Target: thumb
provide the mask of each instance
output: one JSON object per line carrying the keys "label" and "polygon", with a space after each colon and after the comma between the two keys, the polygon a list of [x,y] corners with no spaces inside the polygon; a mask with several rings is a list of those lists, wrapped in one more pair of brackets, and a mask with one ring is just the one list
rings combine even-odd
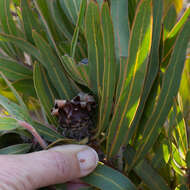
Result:
{"label": "thumb", "polygon": [[98,156],[96,152],[91,148],[87,146],[81,145],[63,145],[65,146],[60,146],[47,150],[37,152],[23,155],[4,155],[0,156],[0,163],[1,167],[0,174],[0,189],[10,190],[14,189],[25,190],[31,190],[55,184],[62,183],[84,176],[88,174],[94,170],[98,162]]}

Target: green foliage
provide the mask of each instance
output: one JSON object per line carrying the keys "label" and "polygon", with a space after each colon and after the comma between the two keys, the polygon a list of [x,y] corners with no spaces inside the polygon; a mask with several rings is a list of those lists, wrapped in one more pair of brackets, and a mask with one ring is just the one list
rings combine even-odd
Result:
{"label": "green foliage", "polygon": [[5,148],[3,148],[0,150],[0,154],[22,154],[26,153],[30,150],[31,146],[31,144],[26,144],[22,143],[24,144],[19,144],[10,146]]}
{"label": "green foliage", "polygon": [[100,164],[99,165],[93,173],[93,174],[82,179],[85,182],[101,189],[108,189],[113,190],[126,189],[137,190],[137,189],[131,181],[126,177],[119,172],[114,170],[111,168],[107,166]]}
{"label": "green foliage", "polygon": [[[177,15],[182,4],[177,1],[149,0],[111,0],[107,1],[97,0],[38,0],[34,1],[24,0],[0,0],[0,101],[0,154],[14,154],[30,152],[32,145],[32,135],[40,142],[46,141],[51,147],[57,144],[74,143],[86,144],[89,139],[85,139],[80,142],[74,142],[60,134],[58,129],[59,125],[57,119],[50,113],[56,99],[66,99],[70,100],[82,91],[93,95],[97,103],[96,118],[93,140],[97,142],[98,147],[106,157],[92,174],[82,179],[93,187],[101,189],[160,189],[164,190],[175,189],[188,189],[186,177],[190,169],[190,142],[186,123],[188,114],[189,96],[189,58],[185,56],[190,37],[190,8],[188,8],[177,22]],[[14,139],[19,137],[19,141],[12,144],[5,143],[4,136]],[[88,63],[84,64],[83,59],[88,58]],[[55,189],[63,189],[62,184]]]}

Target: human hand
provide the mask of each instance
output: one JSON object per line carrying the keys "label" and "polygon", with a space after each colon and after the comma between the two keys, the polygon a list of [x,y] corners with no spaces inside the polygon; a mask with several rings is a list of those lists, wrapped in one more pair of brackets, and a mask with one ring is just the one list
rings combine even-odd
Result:
{"label": "human hand", "polygon": [[87,146],[81,145],[66,145],[62,146],[55,147],[51,149],[27,154],[17,155],[0,155],[0,190],[33,190],[50,185],[64,183],[87,175],[94,170],[97,165],[98,161],[98,156],[96,152],[91,148]]}

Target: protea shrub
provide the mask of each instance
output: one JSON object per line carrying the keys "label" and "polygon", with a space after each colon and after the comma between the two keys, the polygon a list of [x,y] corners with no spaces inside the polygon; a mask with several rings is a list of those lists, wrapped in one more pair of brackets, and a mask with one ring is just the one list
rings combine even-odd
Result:
{"label": "protea shrub", "polygon": [[[178,18],[178,14],[182,7],[182,1],[144,0],[111,0],[107,1],[99,0],[0,0],[0,65],[1,75],[0,102],[1,106],[0,125],[0,154],[26,153],[42,149],[47,149],[59,144],[75,143],[80,144],[87,144],[97,150],[101,161],[95,172],[81,180],[90,185],[89,189],[126,189],[130,190],[141,189],[160,189],[164,190],[175,189],[189,189],[189,180],[190,161],[189,141],[187,137],[187,125],[184,118],[183,103],[187,102],[188,87],[184,95],[183,85],[187,86],[188,82],[180,85],[184,66],[189,64],[189,57],[186,52],[190,36],[190,7]],[[183,75],[183,81],[187,81],[188,75]],[[61,184],[54,189],[65,188]],[[177,92],[180,86],[180,93]],[[189,72],[186,66],[185,70]]]}

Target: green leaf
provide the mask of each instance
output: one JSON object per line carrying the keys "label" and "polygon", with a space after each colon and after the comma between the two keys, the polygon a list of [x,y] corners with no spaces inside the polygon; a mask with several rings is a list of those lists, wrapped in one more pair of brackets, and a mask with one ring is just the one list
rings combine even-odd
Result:
{"label": "green leaf", "polygon": [[128,12],[128,0],[123,0],[117,1],[119,0],[112,0],[110,1],[111,5],[111,14],[114,27],[115,41],[115,46],[116,58],[119,63],[120,61],[120,57],[128,57],[128,50],[130,31],[129,31]]}
{"label": "green leaf", "polygon": [[[180,104],[177,103],[177,101],[174,101],[174,105],[177,113],[176,112],[175,119],[175,129],[173,130],[173,134],[176,141],[175,143],[177,144],[178,148],[180,150],[180,154],[185,160],[185,155],[186,155],[188,148],[187,130],[187,126],[186,126],[184,118],[182,113]],[[179,103],[179,99],[178,97],[178,101]]]}
{"label": "green leaf", "polygon": [[186,155],[186,163],[188,168],[190,168],[190,151],[189,149]]}
{"label": "green leaf", "polygon": [[79,13],[77,21],[75,28],[75,29],[72,40],[71,44],[71,48],[70,53],[71,57],[74,58],[77,44],[79,35],[80,28],[82,28],[82,25],[84,20],[85,12],[86,12],[87,0],[82,0],[84,1],[81,1]]}
{"label": "green leaf", "polygon": [[[1,10],[0,13],[0,20],[1,26],[5,34],[11,34],[15,36],[23,36],[23,34],[18,28],[16,25],[16,23],[13,19],[11,12],[10,7],[11,0],[1,0],[0,3]],[[6,44],[11,54],[11,51],[13,55],[12,56],[14,55],[14,57],[22,57],[22,51],[19,50],[18,47],[12,45],[11,47],[9,44]]]}
{"label": "green leaf", "polygon": [[[80,62],[85,58],[87,58],[87,49],[83,49],[85,48],[81,46],[81,44],[83,45],[87,43],[85,42],[84,44],[83,40],[81,43],[80,39],[78,44],[77,42],[77,46],[75,52],[75,61]],[[70,55],[71,43],[72,42],[66,41],[59,43],[58,46],[61,53],[61,55]],[[65,67],[63,60],[62,62]],[[83,65],[87,66],[88,64],[85,65],[84,63]]]}
{"label": "green leaf", "polygon": [[70,41],[72,40],[72,36],[74,29],[74,27],[70,21],[67,17],[65,13],[61,8],[61,6],[59,2],[59,0],[55,0],[57,1],[50,1],[50,9],[52,17],[57,27],[62,33],[66,39]]}
{"label": "green leaf", "polygon": [[183,1],[175,0],[170,2],[174,3],[175,6],[178,14],[181,12],[179,11],[182,11],[183,6],[185,2],[186,1]]}
{"label": "green leaf", "polygon": [[25,78],[32,78],[32,71],[25,66],[21,64],[20,64],[12,59],[8,57],[0,55],[0,71],[3,72],[3,73],[8,79],[13,81]]}
{"label": "green leaf", "polygon": [[177,13],[174,5],[172,5],[168,8],[170,9],[168,10],[166,15],[165,15],[163,24],[164,26],[164,39],[166,38],[168,34],[171,30],[175,24],[177,20]]}
{"label": "green leaf", "polygon": [[125,140],[128,135],[128,130],[133,120],[140,102],[140,98],[142,93],[143,86],[146,75],[148,63],[148,58],[150,50],[152,34],[152,21],[151,4],[151,0],[143,0],[139,5],[137,13],[136,11],[136,16],[131,34],[130,43],[129,55],[127,64],[125,65],[124,72],[124,77],[122,83],[121,91],[119,95],[118,101],[116,103],[113,116],[110,124],[109,129],[107,145],[107,153],[111,156],[115,155],[119,149],[121,145]]}
{"label": "green leaf", "polygon": [[144,160],[145,161],[142,161],[136,166],[134,170],[137,174],[150,189],[159,190],[170,190],[169,186],[168,185],[164,179],[155,171],[153,167],[150,166],[148,162]]}
{"label": "green leaf", "polygon": [[168,141],[164,139],[163,143],[164,143],[163,145],[162,142],[161,142],[159,147],[155,150],[155,154],[152,159],[151,164],[152,162],[152,167],[156,169],[165,168],[166,168],[166,164],[169,162],[166,162],[170,160],[168,160],[171,156],[171,155],[170,151],[168,155]]}
{"label": "green leaf", "polygon": [[46,72],[46,71],[43,66],[38,63],[36,63],[34,67],[34,83],[36,92],[41,104],[43,107],[48,118],[51,123],[57,124],[55,117],[54,118],[51,114],[51,110],[53,107],[55,99],[58,99],[58,95],[56,94],[56,90],[54,89]]}
{"label": "green leaf", "polygon": [[183,27],[187,20],[189,15],[190,15],[190,6],[185,12],[181,18],[172,29],[168,35],[164,43],[164,51],[162,60],[162,64],[165,68],[168,65],[172,50],[173,50],[175,42],[176,42],[176,39],[180,31]]}
{"label": "green leaf", "polygon": [[[2,41],[1,36],[0,38],[0,46],[2,50],[2,52],[3,52],[7,55],[11,57],[15,58],[15,55],[11,46],[11,44],[7,43]],[[2,32],[1,29],[0,32]]]}
{"label": "green leaf", "polygon": [[29,0],[21,0],[21,5],[20,5],[22,12],[21,10],[23,22],[26,36],[28,41],[31,43],[33,43],[34,42],[32,36],[32,30],[35,29],[36,31],[40,31],[42,29],[38,21],[37,20],[36,16],[32,10],[32,8],[30,4]]}
{"label": "green leaf", "polygon": [[59,4],[60,2],[61,7],[67,16],[70,21],[75,25],[76,25],[79,11],[80,9],[80,5],[82,1],[83,0],[59,0]]}
{"label": "green leaf", "polygon": [[86,19],[85,26],[85,30],[88,47],[88,60],[89,72],[91,84],[93,90],[96,95],[100,94],[102,86],[103,81],[104,61],[104,49],[103,44],[102,33],[100,29],[101,26],[100,21],[100,16],[99,5],[93,1],[90,1],[87,8]]}
{"label": "green leaf", "polygon": [[135,186],[127,177],[123,175],[119,172],[107,166],[102,163],[100,163],[93,173],[86,177],[82,178],[82,182],[83,181],[88,184],[92,185],[103,190],[127,190],[137,190]]}
{"label": "green leaf", "polygon": [[180,153],[179,149],[172,143],[172,153],[171,151],[172,155],[172,158],[175,164],[176,165],[178,166],[176,167],[182,168],[180,167],[185,167],[186,166],[185,162],[181,156]]}
{"label": "green leaf", "polygon": [[81,85],[88,86],[90,89],[90,83],[88,74],[88,70],[87,69],[88,65],[84,65],[79,63],[79,64],[76,63],[73,58],[72,58],[67,55],[66,55],[62,57],[63,59],[64,65],[67,72],[73,80],[74,80],[78,83],[83,84]]}
{"label": "green leaf", "polygon": [[16,24],[13,19],[11,13],[10,8],[10,4],[11,0],[1,0],[0,3],[1,10],[0,13],[1,26],[3,29],[5,33],[9,34],[13,34],[15,36],[19,36],[20,34],[20,32],[16,26]]}
{"label": "green leaf", "polygon": [[7,98],[3,96],[0,95],[0,105],[1,105],[7,110],[9,114],[19,120],[24,120],[30,123],[31,123],[31,118],[26,110],[22,108],[22,107],[18,105],[13,102],[12,102]]}
{"label": "green leaf", "polygon": [[116,71],[116,62],[115,58],[114,41],[114,37],[113,26],[111,18],[109,11],[109,7],[107,3],[104,3],[101,10],[101,19],[102,27],[101,25],[103,37],[104,53],[104,66],[103,81],[103,85],[102,94],[99,101],[100,102],[99,109],[99,133],[109,126],[110,115],[112,110],[113,98],[115,90],[115,86],[116,78],[115,79]]}
{"label": "green leaf", "polygon": [[54,52],[47,42],[40,36],[37,32],[33,31],[33,36],[35,43],[36,44],[40,51],[43,62],[41,62],[46,69],[51,80],[56,89],[59,94],[60,98],[65,99],[69,99],[75,95],[74,91],[71,86],[71,82],[69,80],[66,76],[63,68],[59,59]]}
{"label": "green leaf", "polygon": [[57,139],[61,139],[64,137],[58,133],[57,132],[57,131],[50,128],[37,122],[33,122],[33,126],[37,131],[40,135],[42,137],[46,140],[50,142],[53,142],[57,140]]}
{"label": "green leaf", "polygon": [[[144,159],[138,163],[133,169],[136,174],[141,178],[142,182],[146,184],[149,188],[149,189],[160,190],[168,190],[170,189],[168,185],[164,180],[153,167],[149,164],[147,160]],[[124,153],[124,156],[127,162],[127,165],[129,165],[131,164],[133,159],[135,155],[135,152],[129,145]]]}
{"label": "green leaf", "polygon": [[27,153],[30,149],[32,145],[33,144],[29,144],[28,143],[24,144],[18,144],[9,146],[5,148],[0,149],[0,154],[22,154]]}
{"label": "green leaf", "polygon": [[41,58],[39,50],[34,46],[30,43],[25,40],[25,39],[11,35],[7,35],[7,34],[0,33],[0,40],[7,42],[9,42],[15,44],[15,46],[18,46],[21,50],[25,52],[25,50],[28,54],[33,56],[41,62],[42,62],[42,58]]}
{"label": "green leaf", "polygon": [[131,168],[148,152],[155,142],[159,134],[161,127],[162,127],[169,112],[173,103],[173,99],[177,94],[177,93],[179,87],[181,76],[184,64],[187,45],[190,36],[189,35],[189,31],[190,23],[187,22],[182,30],[179,35],[177,40],[173,51],[171,56],[170,63],[167,69],[164,74],[162,85],[159,97],[158,98],[157,103],[154,108],[146,123],[145,124],[144,131],[140,145],[137,150],[137,152],[135,158],[132,163]]}
{"label": "green leaf", "polygon": [[184,113],[185,115],[188,111],[188,107],[190,106],[190,95],[189,97],[190,91],[190,79],[189,81],[190,77],[190,53],[187,59],[186,58],[185,66],[182,77],[180,87],[180,94],[182,98],[182,101],[184,109]]}
{"label": "green leaf", "polygon": [[167,38],[173,38],[181,29],[186,22],[190,14],[190,7],[188,7],[181,18],[180,19],[172,29],[168,35]]}
{"label": "green leaf", "polygon": [[36,98],[37,97],[36,94],[34,86],[33,79],[24,79],[22,80],[18,80],[16,81],[12,84],[17,91],[22,93],[23,97],[24,98],[28,98],[32,97]]}
{"label": "green leaf", "polygon": [[167,141],[163,141],[162,146],[163,155],[165,163],[169,163],[168,162],[170,158],[170,151],[169,146]]}
{"label": "green leaf", "polygon": [[120,61],[118,65],[117,63],[117,75],[116,79],[117,83],[116,88],[116,101],[115,99],[116,103],[118,101],[121,90],[122,90],[123,82],[126,78],[125,73],[124,75],[126,65],[127,63],[128,58],[126,57],[120,57]]}
{"label": "green leaf", "polygon": [[189,190],[189,189],[186,184],[183,184],[178,186],[174,189],[177,190]]}
{"label": "green leaf", "polygon": [[[153,30],[152,39],[151,50],[150,55],[148,68],[144,85],[144,88],[141,97],[140,103],[137,110],[135,117],[132,124],[131,123],[130,129],[128,133],[128,138],[127,136],[125,144],[129,144],[128,143],[137,127],[140,119],[143,113],[143,110],[145,106],[145,103],[149,95],[151,96],[157,91],[158,82],[157,81],[155,82],[159,69],[159,52],[158,52],[160,41],[160,39],[162,27],[161,21],[162,22],[163,2],[162,0],[153,0]],[[150,91],[153,90],[153,93],[150,95]],[[149,102],[150,103],[151,103],[150,99]],[[143,115],[142,119],[144,117]],[[141,129],[142,131],[142,126]]]}
{"label": "green leaf", "polygon": [[182,167],[185,167],[185,163],[183,162],[182,161],[180,157],[178,149],[177,149],[173,143],[172,144],[172,158],[170,162],[171,166],[176,173],[182,176],[184,175],[184,170],[183,172]]}
{"label": "green leaf", "polygon": [[0,133],[2,131],[6,131],[13,130],[19,127],[19,126],[16,120],[12,118],[8,117],[0,117]]}
{"label": "green leaf", "polygon": [[55,51],[59,57],[60,59],[61,55],[59,51],[55,42],[58,41],[63,40],[65,39],[61,37],[63,36],[60,32],[59,34],[59,30],[57,30],[57,28],[54,22],[53,21],[52,15],[49,13],[51,13],[49,9],[50,9],[50,2],[52,1],[50,1],[38,0],[34,1],[35,6],[40,16],[42,24],[44,25],[45,31],[47,35],[47,38],[49,42],[49,44]]}
{"label": "green leaf", "polygon": [[128,15],[129,19],[130,27],[132,26],[135,15],[136,8],[137,4],[137,2],[133,0],[128,0]]}
{"label": "green leaf", "polygon": [[19,6],[21,0],[14,0],[12,1],[16,4],[15,5]]}
{"label": "green leaf", "polygon": [[1,77],[2,77],[10,89],[13,93],[16,99],[22,108],[25,109],[26,113],[28,111],[26,106],[22,98],[21,97],[12,85],[2,73],[0,72]]}

